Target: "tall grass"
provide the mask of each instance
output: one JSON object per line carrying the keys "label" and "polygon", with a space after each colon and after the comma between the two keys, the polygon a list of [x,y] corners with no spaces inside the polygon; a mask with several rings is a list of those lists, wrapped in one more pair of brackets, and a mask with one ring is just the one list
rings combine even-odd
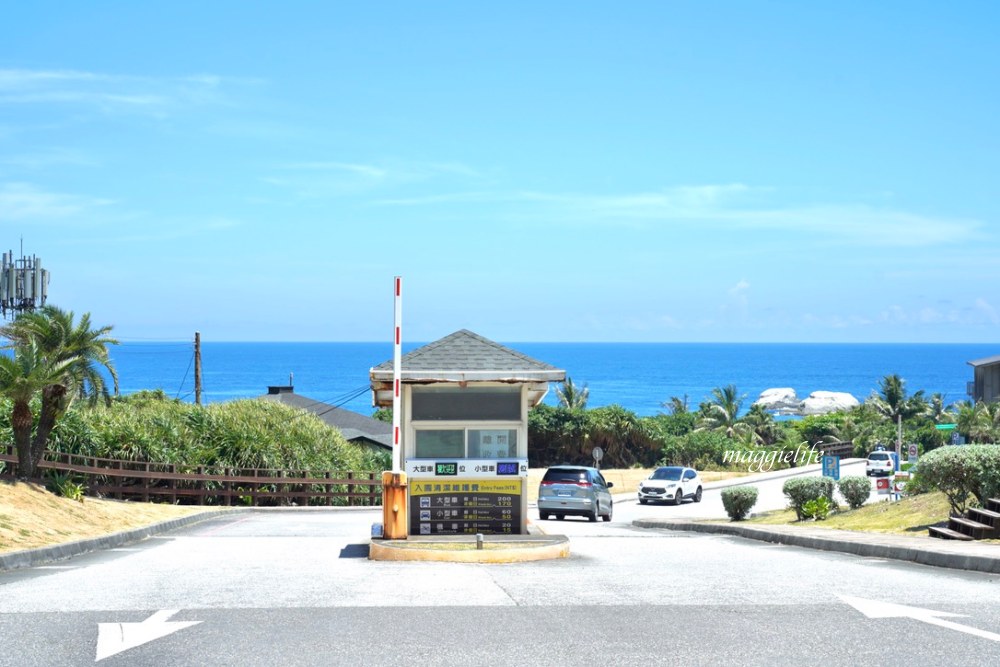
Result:
{"label": "tall grass", "polygon": [[[114,399],[110,406],[74,405],[58,423],[50,438],[49,450],[86,456],[141,462],[161,462],[213,468],[257,468],[310,471],[330,470],[347,471],[383,470],[386,456],[347,442],[339,432],[308,412],[273,402],[251,399],[199,406],[164,397],[161,392],[141,392],[134,395]],[[0,401],[0,437],[9,441],[9,406]]]}

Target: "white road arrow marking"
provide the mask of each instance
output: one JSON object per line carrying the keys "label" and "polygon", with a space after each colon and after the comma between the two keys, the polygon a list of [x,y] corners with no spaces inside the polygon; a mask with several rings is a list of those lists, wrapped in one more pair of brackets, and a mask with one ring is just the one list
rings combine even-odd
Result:
{"label": "white road arrow marking", "polygon": [[170,622],[168,619],[180,610],[161,610],[139,623],[100,623],[96,657],[95,662],[170,634],[201,622],[202,621]]}
{"label": "white road arrow marking", "polygon": [[881,618],[904,617],[911,618],[926,623],[969,634],[993,641],[1000,642],[1000,634],[994,633],[945,620],[941,617],[962,617],[962,614],[949,613],[886,602],[840,595],[840,599],[862,613],[869,618]]}

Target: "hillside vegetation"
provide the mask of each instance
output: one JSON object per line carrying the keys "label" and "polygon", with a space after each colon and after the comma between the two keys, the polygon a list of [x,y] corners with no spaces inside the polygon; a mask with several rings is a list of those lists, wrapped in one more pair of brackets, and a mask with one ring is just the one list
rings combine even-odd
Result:
{"label": "hillside vegetation", "polygon": [[[131,461],[176,463],[211,468],[262,468],[292,470],[384,470],[387,456],[347,442],[339,431],[310,413],[277,403],[251,399],[199,406],[168,398],[159,390],[115,398],[107,405],[74,404],[53,430],[49,442],[49,451]],[[0,401],[0,438],[10,442],[10,405]]]}

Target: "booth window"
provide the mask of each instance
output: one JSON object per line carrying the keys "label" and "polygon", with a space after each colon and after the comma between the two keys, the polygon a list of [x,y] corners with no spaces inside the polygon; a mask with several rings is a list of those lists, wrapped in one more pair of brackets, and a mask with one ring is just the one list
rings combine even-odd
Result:
{"label": "booth window", "polygon": [[415,431],[415,458],[475,458],[490,459],[511,458],[517,456],[517,429],[420,429]]}
{"label": "booth window", "polygon": [[435,430],[416,430],[415,455],[418,458],[464,458],[465,446],[465,437],[464,429],[437,429]]}
{"label": "booth window", "polygon": [[412,394],[412,421],[521,421],[521,396],[520,389],[516,387],[458,387],[453,386],[436,386],[414,387]]}

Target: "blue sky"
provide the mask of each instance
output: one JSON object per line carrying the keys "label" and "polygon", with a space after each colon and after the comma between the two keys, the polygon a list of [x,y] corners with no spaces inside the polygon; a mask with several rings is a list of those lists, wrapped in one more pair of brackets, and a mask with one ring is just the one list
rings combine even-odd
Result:
{"label": "blue sky", "polygon": [[996,342],[1000,336],[1000,130],[1000,55],[995,36],[1000,4],[985,2],[718,2],[288,3],[168,2],[7,3],[0,29],[0,246],[37,255],[52,272],[50,302],[113,325],[121,340],[180,340],[201,331],[203,340],[361,341],[391,339],[393,275],[404,277],[404,337],[427,342],[464,327],[499,341]]}

